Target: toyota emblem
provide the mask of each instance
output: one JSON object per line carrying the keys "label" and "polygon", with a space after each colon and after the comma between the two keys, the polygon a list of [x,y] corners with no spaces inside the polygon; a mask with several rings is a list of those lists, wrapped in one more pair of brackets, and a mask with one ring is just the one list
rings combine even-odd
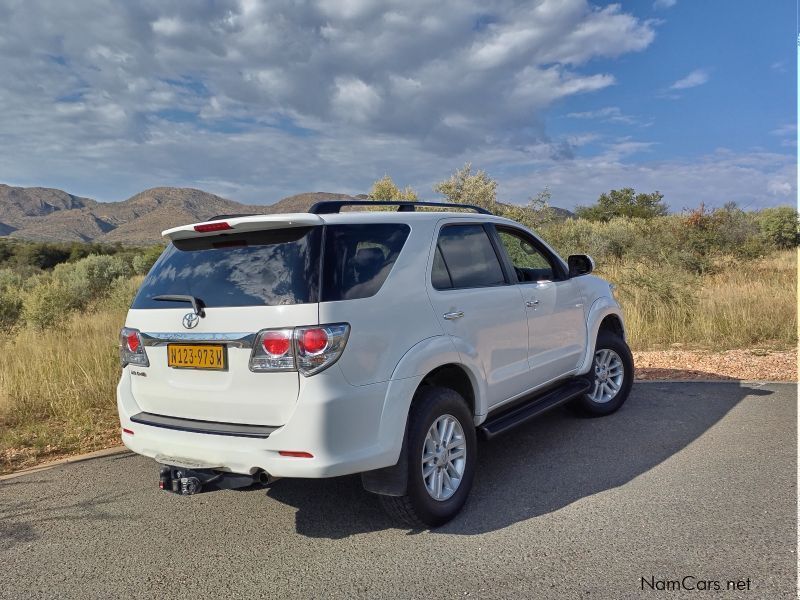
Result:
{"label": "toyota emblem", "polygon": [[182,320],[183,326],[187,329],[193,329],[198,325],[200,318],[196,313],[190,312],[185,315]]}

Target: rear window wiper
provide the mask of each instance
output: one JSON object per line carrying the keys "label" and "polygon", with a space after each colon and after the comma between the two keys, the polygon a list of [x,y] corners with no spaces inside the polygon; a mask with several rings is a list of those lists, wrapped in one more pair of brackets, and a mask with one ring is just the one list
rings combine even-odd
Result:
{"label": "rear window wiper", "polygon": [[205,304],[201,299],[191,295],[183,295],[163,294],[163,295],[152,296],[152,300],[159,301],[164,301],[183,302],[190,303],[192,306],[196,315],[200,317],[205,317]]}

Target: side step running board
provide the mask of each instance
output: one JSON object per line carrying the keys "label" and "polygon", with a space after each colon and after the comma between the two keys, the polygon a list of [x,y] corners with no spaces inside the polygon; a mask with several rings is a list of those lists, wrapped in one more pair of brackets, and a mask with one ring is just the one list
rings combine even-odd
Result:
{"label": "side step running board", "polygon": [[486,440],[491,439],[535,418],[548,411],[580,395],[590,391],[592,384],[587,378],[575,378],[568,381],[558,387],[532,397],[528,400],[496,415],[490,414],[485,422],[477,428]]}

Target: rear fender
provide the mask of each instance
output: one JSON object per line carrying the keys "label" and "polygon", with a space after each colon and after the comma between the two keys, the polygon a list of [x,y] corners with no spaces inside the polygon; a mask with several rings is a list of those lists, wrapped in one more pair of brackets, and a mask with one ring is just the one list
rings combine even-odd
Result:
{"label": "rear fender", "polygon": [[479,410],[485,411],[485,380],[477,374],[481,372],[476,364],[466,364],[449,336],[435,336],[421,341],[407,351],[396,366],[385,397],[378,440],[387,440],[389,447],[386,452],[396,457],[395,464],[388,467],[368,472],[362,474],[362,483],[367,491],[389,495],[404,495],[407,485],[407,466],[406,453],[407,421],[410,407],[417,389],[426,375],[439,367],[449,364],[457,364],[465,369],[475,392],[476,418]]}

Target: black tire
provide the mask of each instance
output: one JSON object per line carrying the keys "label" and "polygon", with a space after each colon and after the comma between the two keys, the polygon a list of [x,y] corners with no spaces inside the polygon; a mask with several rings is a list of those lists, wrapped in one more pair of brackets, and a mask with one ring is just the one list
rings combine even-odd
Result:
{"label": "black tire", "polygon": [[611,414],[620,408],[626,400],[630,392],[633,383],[634,369],[633,357],[627,343],[619,336],[608,331],[601,331],[598,336],[595,351],[595,355],[591,369],[588,374],[589,377],[596,378],[597,354],[599,350],[611,350],[620,358],[623,366],[623,376],[621,386],[615,396],[606,402],[598,402],[592,399],[591,392],[578,397],[572,404],[581,413],[588,416],[603,416]]}
{"label": "black tire", "polygon": [[[448,388],[424,386],[417,393],[411,408],[408,425],[408,449],[406,458],[408,462],[408,481],[405,496],[380,496],[381,504],[389,516],[400,523],[416,528],[437,527],[449,521],[458,514],[465,504],[473,482],[477,455],[476,433],[472,415],[464,399],[456,392]],[[459,484],[452,496],[445,500],[436,500],[428,493],[422,473],[422,456],[425,439],[433,423],[443,415],[454,416],[463,430],[466,449],[464,473]]]}

